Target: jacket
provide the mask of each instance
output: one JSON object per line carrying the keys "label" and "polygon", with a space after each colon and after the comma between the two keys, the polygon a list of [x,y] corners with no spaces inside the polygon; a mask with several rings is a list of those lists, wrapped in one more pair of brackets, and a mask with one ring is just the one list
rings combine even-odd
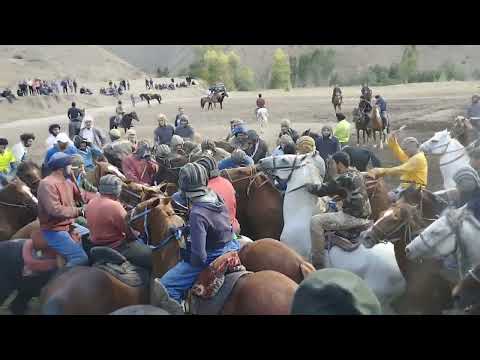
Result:
{"label": "jacket", "polygon": [[[108,140],[101,129],[96,128],[92,127],[91,129],[93,133],[93,141],[92,143],[99,148],[101,148],[108,143]],[[85,138],[84,134],[87,128],[83,128],[79,131],[79,135],[84,138]]]}
{"label": "jacket", "polygon": [[327,138],[322,137],[324,136],[318,136],[315,140],[316,149],[324,160],[326,161],[327,160],[329,155],[332,155],[337,152],[340,151],[340,145],[338,139],[334,136],[330,136]]}
{"label": "jacket", "polygon": [[218,175],[217,177],[210,179],[208,183],[208,188],[212,189],[216,193],[222,198],[228,210],[230,219],[234,232],[238,234],[240,233],[240,225],[236,217],[236,210],[237,206],[236,201],[236,194],[232,184],[226,179]]}
{"label": "jacket", "polygon": [[413,156],[409,158],[400,147],[397,141],[392,137],[388,140],[388,145],[392,150],[396,158],[403,163],[402,165],[390,168],[379,168],[378,171],[380,176],[390,175],[391,176],[400,175],[401,187],[405,188],[409,187],[412,183],[417,184],[418,187],[426,187],[428,184],[428,162],[423,152],[419,152]]}
{"label": "jacket", "polygon": [[357,218],[367,219],[371,214],[371,208],[365,184],[362,175],[356,170],[352,168],[349,168],[346,173],[338,175],[335,179],[325,184],[319,185],[315,185],[311,193],[320,197],[337,195],[342,196],[343,202],[342,211],[345,213]]}
{"label": "jacket", "polygon": [[91,242],[96,245],[103,246],[108,246],[112,248],[116,248],[122,244],[126,239],[127,229],[126,220],[127,212],[119,202],[108,197],[100,195],[97,195],[89,202],[86,208],[85,213],[90,232]]}
{"label": "jacket", "polygon": [[122,169],[127,179],[144,185],[152,185],[158,168],[156,164],[152,161],[145,160],[141,159],[137,159],[134,154],[125,157],[122,161]]}
{"label": "jacket", "polygon": [[229,157],[219,162],[218,166],[219,170],[234,168],[251,166],[254,165],[254,161],[248,155],[247,158],[244,162],[240,163],[242,164],[237,164]]}
{"label": "jacket", "polygon": [[351,146],[346,146],[341,150],[346,153],[350,156],[351,166],[362,172],[367,171],[367,168],[369,161],[373,167],[380,167],[381,165],[380,160],[376,157],[374,153],[367,149],[363,148],[359,148]]}
{"label": "jacket", "polygon": [[221,198],[216,194],[210,191],[208,194],[193,202],[189,218],[190,231],[191,251],[189,262],[194,266],[206,266],[207,252],[224,246],[228,242],[233,240],[233,232],[227,208]]}
{"label": "jacket", "polygon": [[377,98],[376,105],[380,107],[379,108],[381,112],[386,111],[387,111],[387,104],[383,98],[381,96],[378,100]]}
{"label": "jacket", "polygon": [[41,230],[62,231],[68,231],[69,227],[74,221],[79,214],[79,212],[75,204],[75,200],[81,199],[81,195],[71,181],[60,178],[54,175],[49,175],[40,181],[37,193],[38,201],[38,217]]}
{"label": "jacket", "polygon": [[68,110],[67,115],[71,122],[72,121],[81,121],[81,113],[79,109],[73,107]]}
{"label": "jacket", "polygon": [[96,147],[88,147],[87,146],[86,151],[80,150],[82,149],[77,149],[77,153],[83,157],[85,169],[89,170],[93,169],[95,165],[93,159],[94,154],[97,157],[103,154],[101,150]]}
{"label": "jacket", "polygon": [[253,146],[250,147],[246,152],[252,159],[256,165],[261,159],[262,159],[266,157],[268,152],[268,146],[264,140],[260,139],[259,139],[257,143]]}
{"label": "jacket", "polygon": [[179,136],[180,136],[185,139],[189,139],[193,140],[194,134],[194,129],[189,125],[184,126],[178,125],[180,126],[177,126],[174,133]]}
{"label": "jacket", "polygon": [[14,165],[17,161],[13,153],[10,149],[7,148],[2,155],[1,153],[0,156],[0,173],[8,174],[11,170],[11,165]]}
{"label": "jacket", "polygon": [[175,130],[172,125],[167,125],[165,126],[161,126],[157,127],[154,131],[154,138],[155,144],[163,144],[170,145],[170,143],[171,139],[175,132]]}
{"label": "jacket", "polygon": [[256,102],[256,106],[259,108],[261,108],[265,107],[265,100],[262,98],[257,98]]}
{"label": "jacket", "polygon": [[333,134],[338,140],[341,144],[347,144],[349,141],[351,133],[351,124],[345,119],[337,123],[334,130]]}

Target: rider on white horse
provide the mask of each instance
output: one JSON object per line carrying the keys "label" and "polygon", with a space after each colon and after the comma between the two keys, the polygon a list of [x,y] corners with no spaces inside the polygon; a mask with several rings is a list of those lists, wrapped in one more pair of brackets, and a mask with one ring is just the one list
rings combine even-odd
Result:
{"label": "rider on white horse", "polygon": [[397,159],[404,164],[390,168],[376,168],[369,170],[369,175],[374,178],[378,177],[382,177],[386,175],[400,176],[401,183],[398,188],[388,193],[392,201],[398,200],[400,193],[413,184],[418,188],[424,188],[427,186],[428,178],[428,165],[427,160],[423,152],[419,150],[419,143],[417,139],[413,137],[408,137],[403,140],[400,147],[396,135],[392,134],[388,140],[388,144]]}
{"label": "rider on white horse", "polygon": [[343,199],[343,203],[342,210],[335,212],[330,212],[314,215],[311,219],[311,247],[312,263],[316,268],[320,268],[324,266],[325,239],[324,230],[347,230],[359,227],[368,223],[368,218],[371,214],[371,208],[365,184],[362,175],[355,169],[350,167],[350,159],[347,153],[341,152],[337,152],[332,156],[333,162],[337,169],[338,176],[329,182],[322,185],[306,183],[306,191],[320,197],[340,195]]}

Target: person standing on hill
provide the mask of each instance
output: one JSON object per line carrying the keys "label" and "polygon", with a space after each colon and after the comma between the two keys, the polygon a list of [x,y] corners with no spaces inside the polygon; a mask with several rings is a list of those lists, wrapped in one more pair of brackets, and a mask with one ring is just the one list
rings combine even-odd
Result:
{"label": "person standing on hill", "polygon": [[69,126],[69,136],[72,140],[74,136],[79,134],[80,129],[81,125],[82,115],[81,111],[77,108],[76,107],[76,103],[72,101],[72,105],[70,109],[68,110],[67,115],[70,121]]}

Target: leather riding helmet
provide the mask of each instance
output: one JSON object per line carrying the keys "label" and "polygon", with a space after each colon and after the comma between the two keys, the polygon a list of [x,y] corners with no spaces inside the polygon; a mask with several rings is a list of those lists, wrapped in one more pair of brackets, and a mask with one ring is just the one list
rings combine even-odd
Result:
{"label": "leather riding helmet", "polygon": [[178,182],[180,190],[184,192],[187,198],[193,198],[205,195],[207,191],[208,178],[207,171],[203,166],[197,163],[188,163],[180,169]]}
{"label": "leather riding helmet", "polygon": [[209,156],[204,156],[199,159],[196,162],[201,165],[204,166],[210,179],[213,178],[218,177],[220,172],[219,173],[218,165],[216,161],[213,157]]}

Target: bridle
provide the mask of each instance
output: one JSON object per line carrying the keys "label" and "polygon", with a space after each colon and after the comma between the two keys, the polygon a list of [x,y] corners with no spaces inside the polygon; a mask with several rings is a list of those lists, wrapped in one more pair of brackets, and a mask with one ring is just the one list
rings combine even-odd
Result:
{"label": "bridle", "polygon": [[179,241],[181,238],[183,233],[187,226],[185,225],[178,227],[170,228],[166,238],[160,241],[159,244],[155,245],[150,244],[151,237],[148,225],[148,215],[152,212],[153,208],[146,209],[139,214],[135,214],[136,210],[136,207],[131,210],[128,222],[130,229],[134,230],[131,226],[132,222],[137,220],[143,217],[143,223],[144,233],[146,237],[146,245],[154,252],[158,251],[162,249],[166,246],[173,240]]}
{"label": "bridle", "polygon": [[[233,180],[228,170],[230,169],[225,169],[220,172],[221,176],[224,173],[232,185],[245,180],[249,180],[246,191],[247,198],[249,198],[251,189],[256,180],[264,175],[265,179],[255,188],[259,189],[271,181],[266,174],[262,172],[258,172],[255,166],[249,166],[250,174],[240,178]],[[272,187],[278,191],[275,186]]]}
{"label": "bridle", "polygon": [[[278,170],[286,170],[290,169],[291,170],[286,180],[281,180],[288,184],[292,177],[294,172],[298,169],[307,165],[304,161],[310,154],[306,154],[300,157],[296,155],[292,165],[282,166],[276,166],[276,157],[272,157],[273,168],[264,168],[263,170],[267,175],[273,179],[275,178],[279,179],[279,177],[273,173]],[[304,184],[296,188],[288,191],[291,192],[298,190],[306,186]],[[314,157],[315,152],[313,152],[311,156]]]}
{"label": "bridle", "polygon": [[[461,152],[459,156],[455,157],[455,158],[444,163],[439,163],[439,167],[445,166],[454,162],[460,159],[467,154],[467,147],[463,147],[455,150],[448,151],[448,148],[450,144],[452,139],[449,140],[449,141],[443,144],[434,146],[430,148],[430,155],[438,156],[442,156],[447,154]],[[432,150],[439,149],[443,147],[445,147],[444,151],[439,154],[435,154],[431,153]]]}

